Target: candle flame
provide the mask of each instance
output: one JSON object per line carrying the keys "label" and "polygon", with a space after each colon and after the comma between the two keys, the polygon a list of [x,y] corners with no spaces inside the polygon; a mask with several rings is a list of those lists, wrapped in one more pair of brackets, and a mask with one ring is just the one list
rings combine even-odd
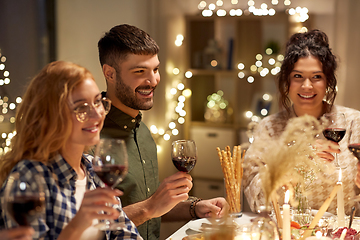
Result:
{"label": "candle flame", "polygon": [[342,171],[340,167],[339,170],[339,177],[338,182],[341,182],[342,178]]}
{"label": "candle flame", "polygon": [[288,189],[285,194],[284,203],[287,204],[288,204],[290,197],[290,192]]}

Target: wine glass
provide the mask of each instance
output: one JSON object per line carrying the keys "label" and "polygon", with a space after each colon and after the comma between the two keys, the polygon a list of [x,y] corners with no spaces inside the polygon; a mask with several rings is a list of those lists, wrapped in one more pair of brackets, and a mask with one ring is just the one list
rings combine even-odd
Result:
{"label": "wine glass", "polygon": [[41,217],[45,212],[45,196],[44,189],[45,183],[40,176],[35,174],[30,180],[25,178],[24,176],[21,176],[19,172],[14,172],[9,175],[4,192],[3,210],[20,226],[30,226],[32,222]]}
{"label": "wine glass", "polygon": [[195,143],[193,140],[177,140],[172,143],[172,152],[171,154],[173,163],[176,168],[180,171],[188,173],[193,169],[196,163],[197,159],[197,151]]}
{"label": "wine glass", "polygon": [[[360,139],[354,136],[358,136],[359,133],[353,134],[353,129],[359,129],[360,125],[360,120],[358,119],[356,119],[351,121],[351,125],[349,135],[349,143],[348,148],[351,153],[355,156],[360,163]],[[348,200],[359,201],[360,201],[360,195]]]}
{"label": "wine glass", "polygon": [[[125,141],[121,139],[109,138],[104,138],[100,140],[95,149],[95,155],[92,161],[94,171],[100,179],[104,182],[107,187],[115,188],[119,183],[123,181],[128,171],[128,157],[126,148]],[[111,220],[107,220],[96,225],[100,230],[119,230],[125,227],[124,223],[119,223]],[[112,207],[118,207],[116,204]]]}
{"label": "wine glass", "polygon": [[[323,134],[325,138],[332,141],[337,142],[337,143],[341,141],[345,135],[346,131],[346,121],[344,113],[328,113],[324,114],[324,116],[329,122],[328,126],[324,129]],[[341,168],[341,167],[338,160],[337,153],[335,153],[335,159],[334,161],[336,168]]]}

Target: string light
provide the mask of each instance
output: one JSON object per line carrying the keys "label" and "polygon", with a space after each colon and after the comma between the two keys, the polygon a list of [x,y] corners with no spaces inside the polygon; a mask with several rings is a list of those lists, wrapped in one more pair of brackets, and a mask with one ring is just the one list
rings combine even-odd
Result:
{"label": "string light", "polygon": [[15,116],[15,112],[17,105],[21,103],[22,99],[21,97],[17,97],[13,103],[12,99],[7,96],[7,92],[5,87],[11,83],[10,72],[6,68],[6,62],[7,58],[2,53],[0,48],[0,122],[1,128],[0,151],[0,156],[8,151],[10,146],[11,140],[16,133],[14,130]]}
{"label": "string light", "polygon": [[[174,103],[174,112],[172,115],[172,120],[168,123],[166,128],[160,128],[155,125],[150,125],[150,130],[156,140],[161,137],[166,141],[170,140],[172,136],[175,136],[179,134],[179,129],[180,125],[184,124],[185,122],[186,111],[184,110],[185,102],[187,98],[191,97],[192,93],[190,89],[186,88],[184,81],[183,83],[184,78],[190,79],[194,74],[190,71],[186,71],[183,76],[180,75],[181,71],[179,68],[174,67],[171,71],[178,80],[176,79],[173,80],[173,86],[169,90],[169,94],[167,94],[169,102]],[[180,46],[183,44],[179,44],[180,40],[182,43],[184,36],[180,34],[176,36],[175,45]],[[206,7],[206,1],[199,2],[199,9]],[[161,151],[161,148],[158,144],[158,151]]]}
{"label": "string light", "polygon": [[[173,115],[172,120],[168,125],[167,129],[158,129],[154,124],[149,128],[153,135],[162,136],[165,141],[170,140],[171,136],[180,134],[176,124],[184,124],[185,122],[186,111],[183,109],[185,105],[184,103],[187,98],[191,97],[192,93],[191,90],[185,87],[185,86],[181,79],[180,82],[176,83],[170,90],[171,99],[177,99]],[[266,77],[270,73],[275,76],[280,71],[281,63],[284,59],[283,55],[279,54],[274,58],[274,51],[272,48],[268,48],[264,51],[266,55],[258,54],[255,56],[256,60],[254,64],[249,67],[251,74],[258,74],[262,77]],[[247,14],[252,13],[257,16],[264,16],[268,15],[273,16],[276,12],[274,8],[268,8],[269,6],[265,3],[260,3],[260,8],[255,8],[255,0],[248,0],[248,9],[243,10],[239,8],[233,8],[229,10],[229,15],[232,16],[240,16],[244,13]],[[201,10],[204,17],[209,17],[216,11],[218,17],[226,16],[228,13],[225,9],[220,8],[224,6],[224,1],[220,0],[216,0],[216,4],[212,3],[209,4],[205,1],[201,1],[198,5],[198,9]],[[289,8],[285,11],[290,15],[298,15],[297,22],[305,22],[309,17],[307,8],[296,7],[298,8]],[[253,75],[246,76],[246,71],[242,71],[247,67],[242,63],[238,63],[238,69],[241,70],[238,74],[239,79],[246,79],[249,84],[253,83],[255,79]],[[252,121],[259,121],[261,118],[255,115],[250,111],[245,112],[246,118],[251,118]],[[178,47],[182,46],[184,36],[180,34],[176,35],[175,45]],[[186,71],[183,76],[189,79],[194,75],[191,71]],[[177,77],[181,72],[179,68],[173,68],[172,73]],[[262,97],[264,101],[271,101],[272,97],[268,93]],[[266,116],[268,113],[268,109],[261,109],[261,116]],[[240,2],[237,0],[231,0],[231,4],[235,7]],[[271,5],[276,6],[280,3],[278,0],[272,0]],[[285,6],[289,6],[292,1],[286,0],[283,2]],[[211,64],[214,68],[218,64],[215,58]],[[306,27],[302,27],[299,31],[306,31]],[[266,63],[270,66],[265,66]]]}
{"label": "string light", "polygon": [[[244,12],[247,16],[251,13],[256,16],[273,16],[277,13],[274,7],[280,9],[279,2],[278,0],[272,0],[270,6],[266,3],[261,3],[257,5],[258,1],[250,0],[247,3],[248,8],[243,10],[235,7],[239,4],[239,0],[228,0],[231,4],[225,4],[223,0],[217,0],[216,4],[212,3],[208,4],[206,1],[202,1],[198,4],[198,8],[201,12],[203,17],[211,17],[215,12],[218,17],[223,17],[227,15],[233,16],[242,16]],[[289,0],[284,0],[282,2],[286,12],[290,15],[293,15],[297,13],[298,16],[296,21],[301,22],[305,22],[309,17],[307,14],[307,8],[296,7],[295,9],[289,6],[293,3]],[[230,6],[232,9],[225,10],[226,6]],[[255,7],[259,5],[259,8]]]}

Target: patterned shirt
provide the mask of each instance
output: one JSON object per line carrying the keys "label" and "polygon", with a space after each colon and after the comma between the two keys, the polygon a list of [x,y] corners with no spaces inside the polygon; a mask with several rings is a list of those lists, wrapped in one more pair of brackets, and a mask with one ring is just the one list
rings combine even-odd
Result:
{"label": "patterned shirt", "polygon": [[[53,159],[46,163],[42,163],[38,161],[28,160],[23,160],[17,163],[11,172],[19,172],[22,177],[27,181],[31,181],[35,174],[40,174],[46,183],[45,193],[46,219],[40,218],[32,222],[31,225],[35,230],[35,234],[33,235],[33,239],[38,239],[53,240],[57,239],[62,230],[71,220],[76,215],[75,183],[77,176],[75,171],[65,160],[61,155],[57,155]],[[128,227],[115,232],[106,231],[106,236],[107,240],[114,239],[142,239],[136,227],[128,218],[121,208],[121,201],[119,206],[120,217],[116,220],[124,223]],[[104,185],[94,172],[88,158],[92,156],[83,155],[82,161],[87,177],[87,189],[93,190],[97,187],[103,187]],[[1,217],[5,224],[6,228],[11,228],[17,225],[7,214],[4,210]],[[2,188],[0,194],[3,201],[3,194],[5,183]]]}
{"label": "patterned shirt", "polygon": [[[157,189],[159,185],[157,154],[157,150],[156,145],[147,126],[141,121],[141,113],[136,117],[134,118],[123,112],[114,106],[111,106],[111,111],[107,114],[101,134],[102,137],[122,138],[126,141],[129,163],[128,173],[124,180],[117,186],[124,194],[120,196],[123,206],[131,205],[131,204],[142,201],[150,197]],[[159,239],[160,231],[161,218],[153,218],[138,226],[139,234],[146,240],[155,240]]]}
{"label": "patterned shirt", "polygon": [[[360,126],[351,126],[351,121],[355,119],[360,119],[360,113],[359,111],[341,106],[334,105],[331,111],[333,113],[344,113],[346,120],[346,133],[343,139],[339,143],[341,152],[338,155],[340,166],[346,166],[346,168],[342,170],[342,178],[345,202],[345,213],[350,214],[352,206],[357,206],[356,209],[359,209],[359,203],[347,200],[357,195],[360,191],[356,186],[354,180],[356,176],[357,168],[356,169],[357,160],[348,149],[350,131],[352,131],[351,137],[353,142],[360,142]],[[253,152],[250,145],[245,157],[244,168],[244,193],[253,212],[258,207],[265,204],[264,196],[261,187],[261,182],[258,170],[258,166],[251,160],[256,156],[256,152]],[[330,180],[329,182],[325,182],[320,178],[315,179],[310,185],[307,191],[307,196],[311,209],[319,209],[327,198],[328,198],[335,184],[339,178],[339,173],[336,169],[333,173],[326,175],[326,179]],[[260,123],[254,135],[254,141],[263,134],[266,133],[275,138],[279,137],[284,130],[289,118],[295,117],[294,112],[290,112],[290,117],[285,110],[276,114],[271,115],[263,119]],[[337,198],[335,197],[331,203],[327,211],[336,214]],[[320,137],[325,139],[323,136]]]}

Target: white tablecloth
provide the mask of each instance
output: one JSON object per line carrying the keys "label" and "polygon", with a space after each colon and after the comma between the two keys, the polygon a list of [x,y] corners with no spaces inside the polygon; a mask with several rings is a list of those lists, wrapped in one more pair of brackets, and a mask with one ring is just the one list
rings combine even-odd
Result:
{"label": "white tablecloth", "polygon": [[[202,223],[207,223],[211,224],[209,220],[205,218],[202,219],[194,220],[188,222],[169,237],[165,240],[181,240],[188,235],[187,233],[193,234],[200,229]],[[243,224],[250,223],[250,220],[256,217],[257,215],[253,213],[243,213],[242,217],[237,218],[235,221],[239,224]]]}

